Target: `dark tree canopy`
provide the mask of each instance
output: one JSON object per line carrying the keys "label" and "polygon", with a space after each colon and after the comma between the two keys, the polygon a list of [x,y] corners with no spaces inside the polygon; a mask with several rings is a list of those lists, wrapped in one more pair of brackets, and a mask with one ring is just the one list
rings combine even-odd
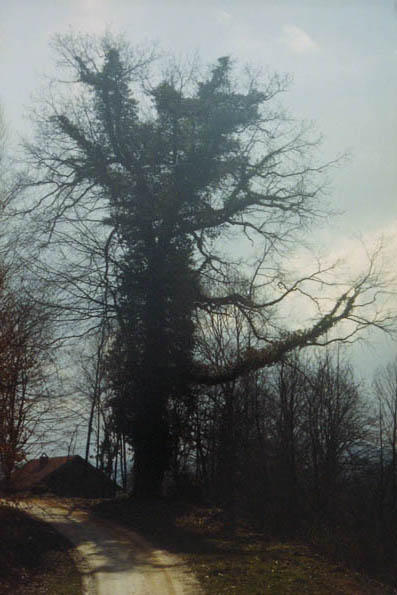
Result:
{"label": "dark tree canopy", "polygon": [[[374,268],[340,294],[326,313],[305,330],[288,332],[272,324],[272,309],[295,290],[304,295],[321,282],[321,268],[288,284],[276,266],[274,256],[320,213],[323,165],[316,165],[311,151],[317,144],[308,137],[306,129],[291,122],[275,104],[276,97],[287,88],[287,80],[274,76],[263,84],[251,77],[239,78],[230,57],[220,57],[207,73],[184,71],[174,65],[164,76],[156,74],[155,56],[147,52],[133,52],[124,44],[112,39],[97,41],[74,36],[58,39],[56,45],[63,66],[73,74],[70,83],[74,90],[69,98],[53,96],[39,113],[37,142],[27,145],[33,172],[25,187],[35,190],[33,215],[41,235],[39,271],[47,270],[65,321],[108,320],[112,330],[108,372],[116,395],[111,403],[135,450],[136,488],[141,494],[158,492],[168,456],[167,405],[171,397],[187,398],[194,383],[214,384],[227,381],[275,362],[294,349],[318,343],[341,321],[351,321],[344,338],[371,324],[385,324],[386,319],[367,320],[360,312],[377,281]],[[239,307],[260,345],[223,370],[215,370],[195,358],[195,316],[225,313],[230,306]],[[230,243],[241,235],[258,244],[262,251],[250,278],[245,265],[240,271]]]}

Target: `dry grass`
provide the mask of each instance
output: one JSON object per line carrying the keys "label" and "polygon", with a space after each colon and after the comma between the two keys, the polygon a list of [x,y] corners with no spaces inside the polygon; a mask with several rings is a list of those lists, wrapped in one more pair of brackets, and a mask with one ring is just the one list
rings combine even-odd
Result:
{"label": "dry grass", "polygon": [[216,595],[235,593],[241,595],[285,594],[338,595],[385,595],[393,593],[393,589],[352,571],[341,565],[331,562],[309,545],[300,542],[269,540],[262,535],[240,526],[232,536],[227,529],[222,511],[215,508],[192,506],[164,501],[148,503],[125,499],[98,503],[93,508],[94,514],[115,520],[140,532],[155,545],[183,556],[196,575],[207,594]]}
{"label": "dry grass", "polygon": [[218,544],[215,552],[209,555],[189,556],[189,560],[207,594],[237,593],[252,595],[272,594],[277,595],[286,594],[295,595],[299,594],[322,595],[352,594],[357,595],[383,595],[393,592],[384,586],[329,562],[303,544],[287,542],[265,542],[253,539],[246,541],[236,538],[234,544],[230,541]]}
{"label": "dry grass", "polygon": [[81,579],[70,554],[71,546],[64,538],[48,525],[32,518],[14,507],[4,505],[0,505],[0,593],[14,595],[82,595]]}

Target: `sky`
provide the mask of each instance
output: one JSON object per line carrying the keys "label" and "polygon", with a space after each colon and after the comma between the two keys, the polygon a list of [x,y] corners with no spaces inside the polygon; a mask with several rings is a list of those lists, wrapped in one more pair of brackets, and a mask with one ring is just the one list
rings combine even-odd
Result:
{"label": "sky", "polygon": [[[397,109],[397,2],[389,0],[199,0],[1,0],[0,5],[0,98],[11,139],[16,142],[18,135],[29,134],[30,126],[24,114],[31,103],[31,96],[42,87],[48,74],[54,69],[51,39],[54,34],[72,31],[100,34],[107,30],[123,34],[132,43],[154,43],[165,52],[179,56],[199,54],[203,62],[214,62],[219,56],[230,55],[242,65],[248,63],[272,72],[289,73],[293,79],[290,91],[283,96],[283,103],[296,118],[312,121],[324,136],[321,154],[326,160],[348,151],[349,159],[331,173],[330,206],[341,213],[313,235],[321,251],[329,257],[352,253],[355,237],[369,245],[383,234],[388,248],[386,262],[391,267],[397,260]],[[396,346],[376,339],[377,358],[360,351],[362,369],[389,356],[391,360],[397,351]],[[360,257],[355,257],[355,266],[360,267]]]}

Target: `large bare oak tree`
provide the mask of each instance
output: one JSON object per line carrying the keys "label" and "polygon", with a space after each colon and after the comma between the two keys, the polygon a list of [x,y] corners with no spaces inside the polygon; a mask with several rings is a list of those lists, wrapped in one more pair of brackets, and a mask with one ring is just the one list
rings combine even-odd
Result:
{"label": "large bare oak tree", "polygon": [[[323,174],[332,164],[317,164],[315,153],[317,143],[305,126],[295,123],[278,105],[278,96],[287,89],[288,80],[275,75],[263,81],[247,72],[238,74],[232,60],[224,56],[207,70],[196,65],[182,68],[173,62],[162,72],[154,52],[134,49],[114,38],[97,39],[73,35],[57,38],[55,44],[63,79],[51,85],[49,94],[37,111],[37,140],[26,145],[31,169],[25,184],[25,217],[30,213],[40,239],[34,272],[46,276],[59,319],[77,334],[87,332],[105,320],[112,338],[107,344],[110,377],[115,396],[111,403],[119,423],[135,450],[135,492],[144,495],[158,494],[167,464],[169,439],[167,408],[170,397],[185,398],[193,384],[215,385],[275,363],[291,350],[336,340],[349,340],[369,324],[386,328],[392,320],[377,309],[368,315],[367,309],[385,289],[372,260],[366,273],[341,290],[331,302],[320,301],[318,292],[327,285],[327,268],[301,274],[289,282],[278,265],[280,253],[298,244],[299,232],[306,231],[322,210]],[[230,305],[239,309],[260,346],[251,348],[224,369],[214,368],[197,358],[194,317],[227,312]],[[281,303],[298,293],[316,306],[318,317],[301,330],[280,329],[273,314]],[[250,267],[240,261],[241,239],[258,247],[256,262]]]}

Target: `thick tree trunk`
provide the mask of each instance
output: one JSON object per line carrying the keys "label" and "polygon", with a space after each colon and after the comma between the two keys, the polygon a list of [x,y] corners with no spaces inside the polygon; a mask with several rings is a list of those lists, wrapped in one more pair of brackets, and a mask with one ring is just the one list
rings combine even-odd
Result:
{"label": "thick tree trunk", "polygon": [[168,432],[165,423],[160,424],[153,424],[148,420],[146,432],[142,432],[138,439],[135,440],[134,447],[134,486],[133,491],[134,495],[140,498],[157,498],[163,496],[163,485],[164,475],[168,465],[169,445]]}
{"label": "thick tree trunk", "polygon": [[137,329],[131,328],[131,335],[140,335],[141,349],[137,349],[138,357],[132,363],[133,377],[131,401],[133,405],[131,419],[131,436],[135,454],[134,473],[134,492],[137,496],[146,498],[161,496],[164,476],[170,460],[171,448],[169,432],[168,409],[169,400],[184,392],[187,385],[186,372],[191,366],[191,351],[193,343],[193,326],[191,322],[191,314],[193,307],[194,281],[191,277],[189,265],[190,251],[189,246],[179,248],[172,245],[168,233],[158,238],[158,230],[149,228],[147,232],[143,253],[147,261],[145,273],[142,277],[141,296],[142,305],[138,304]]}
{"label": "thick tree trunk", "polygon": [[[168,466],[170,451],[169,431],[167,415],[167,399],[159,393],[145,393],[141,395],[142,399],[140,410],[135,419],[133,440],[134,452],[134,484],[133,489],[134,495],[143,498],[156,498],[163,496],[163,481],[165,472]],[[159,385],[155,377],[152,386],[156,384],[159,389]]]}
{"label": "thick tree trunk", "polygon": [[145,499],[158,498],[162,496],[162,489],[165,470],[165,466],[162,462],[161,456],[153,456],[153,449],[149,449],[146,445],[140,444],[135,447],[134,478],[134,496]]}

